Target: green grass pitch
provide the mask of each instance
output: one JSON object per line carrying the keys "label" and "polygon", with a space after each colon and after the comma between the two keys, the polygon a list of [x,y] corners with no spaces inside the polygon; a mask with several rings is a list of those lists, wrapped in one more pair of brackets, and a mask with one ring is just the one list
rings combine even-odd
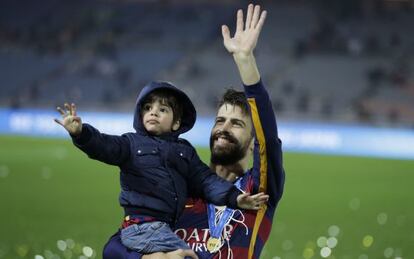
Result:
{"label": "green grass pitch", "polygon": [[[285,192],[277,210],[270,238],[260,258],[282,259],[313,258],[349,259],[394,258],[414,258],[414,161],[407,161],[285,153],[284,160],[286,175]],[[0,136],[0,258],[37,258],[101,258],[102,247],[110,236],[120,225],[122,213],[117,201],[119,186],[118,169],[90,159],[72,145],[70,141],[20,137],[10,137]],[[198,149],[202,158],[208,161],[208,149]]]}

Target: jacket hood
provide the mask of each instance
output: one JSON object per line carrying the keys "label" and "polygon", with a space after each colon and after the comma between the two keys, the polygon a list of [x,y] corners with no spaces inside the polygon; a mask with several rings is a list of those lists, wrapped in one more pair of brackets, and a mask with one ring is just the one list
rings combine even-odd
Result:
{"label": "jacket hood", "polygon": [[136,132],[148,135],[142,122],[141,111],[141,106],[144,99],[151,93],[156,90],[161,89],[168,89],[172,91],[175,95],[183,107],[183,115],[181,119],[181,123],[180,128],[176,131],[171,132],[171,136],[177,137],[182,134],[188,131],[193,127],[196,120],[196,112],[195,108],[193,104],[187,95],[182,91],[172,84],[168,82],[157,81],[153,81],[146,85],[139,94],[137,98],[135,110],[133,126]]}

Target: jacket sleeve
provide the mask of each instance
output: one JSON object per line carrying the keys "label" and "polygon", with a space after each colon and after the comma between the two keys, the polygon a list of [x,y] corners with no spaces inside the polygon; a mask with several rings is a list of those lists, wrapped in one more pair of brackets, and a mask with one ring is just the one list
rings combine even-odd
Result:
{"label": "jacket sleeve", "polygon": [[268,93],[260,80],[257,84],[249,86],[244,86],[246,96],[249,104],[255,135],[255,144],[253,154],[253,166],[252,170],[253,186],[253,193],[260,192],[266,192],[269,196],[269,204],[275,206],[281,197],[283,192],[284,181],[285,175],[282,162],[282,155],[281,142],[278,136],[276,120],[270,99]]}
{"label": "jacket sleeve", "polygon": [[189,189],[191,194],[196,197],[202,198],[208,202],[220,206],[225,206],[232,208],[237,209],[237,196],[242,193],[238,188],[231,183],[221,178],[214,172],[205,164],[201,161],[195,149],[193,147],[193,154],[191,158],[190,164]]}
{"label": "jacket sleeve", "polygon": [[120,165],[124,163],[129,157],[130,153],[130,147],[128,138],[125,136],[119,136],[109,135],[101,133],[95,128],[88,124],[83,124],[82,128],[82,132],[80,136],[76,137],[72,136],[72,140],[75,146],[87,154],[89,158],[97,160],[112,165]]}

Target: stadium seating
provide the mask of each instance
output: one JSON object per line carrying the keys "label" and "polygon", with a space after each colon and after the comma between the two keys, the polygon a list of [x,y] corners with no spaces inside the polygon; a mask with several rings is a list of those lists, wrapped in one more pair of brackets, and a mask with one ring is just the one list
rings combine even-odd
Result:
{"label": "stadium seating", "polygon": [[[58,4],[51,0],[44,0],[41,8],[27,0],[22,3],[9,0],[2,2],[0,28],[0,87],[0,107],[50,107],[65,100],[77,102],[86,110],[105,109],[119,111],[129,111],[134,102],[133,98],[145,83],[152,80],[165,80],[172,81],[187,92],[194,101],[200,114],[207,115],[214,113],[216,97],[227,87],[240,85],[236,69],[221,44],[220,24],[227,23],[233,28],[235,2],[206,1],[195,4],[190,2],[118,1],[62,1]],[[278,115],[285,120],[308,120],[363,123],[410,126],[414,125],[413,106],[413,78],[412,45],[414,37],[406,25],[414,22],[413,9],[388,8],[379,17],[373,9],[363,14],[345,17],[321,6],[300,1],[270,1],[265,4],[270,14],[259,45],[257,56],[263,78],[268,86]],[[28,4],[33,8],[21,8]]]}

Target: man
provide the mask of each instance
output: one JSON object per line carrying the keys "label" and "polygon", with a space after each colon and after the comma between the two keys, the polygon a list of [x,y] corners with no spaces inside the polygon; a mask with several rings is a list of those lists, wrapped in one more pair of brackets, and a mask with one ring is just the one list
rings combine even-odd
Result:
{"label": "man", "polygon": [[[224,25],[222,31],[225,47],[232,54],[239,71],[244,87],[247,100],[240,92],[230,91],[225,94],[220,104],[210,138],[211,160],[210,167],[221,177],[233,183],[244,191],[251,193],[263,192],[269,194],[269,199],[265,206],[257,211],[243,210],[231,210],[224,208],[216,208],[202,200],[189,200],[181,217],[175,227],[175,231],[193,250],[201,258],[259,258],[263,247],[269,236],[274,214],[278,203],[282,195],[284,182],[284,171],[282,165],[281,143],[278,137],[276,122],[268,94],[262,83],[253,52],[266,17],[266,11],[260,12],[260,6],[249,4],[245,23],[242,10],[237,11],[237,23],[235,35],[231,37],[228,27]],[[109,241],[104,250],[104,258],[139,258],[137,254],[126,249],[119,242],[118,232]],[[142,258],[182,258],[186,256],[196,257],[191,250],[178,250],[173,252],[165,254],[160,253],[142,256]],[[248,163],[253,154],[253,167],[248,169]]]}

